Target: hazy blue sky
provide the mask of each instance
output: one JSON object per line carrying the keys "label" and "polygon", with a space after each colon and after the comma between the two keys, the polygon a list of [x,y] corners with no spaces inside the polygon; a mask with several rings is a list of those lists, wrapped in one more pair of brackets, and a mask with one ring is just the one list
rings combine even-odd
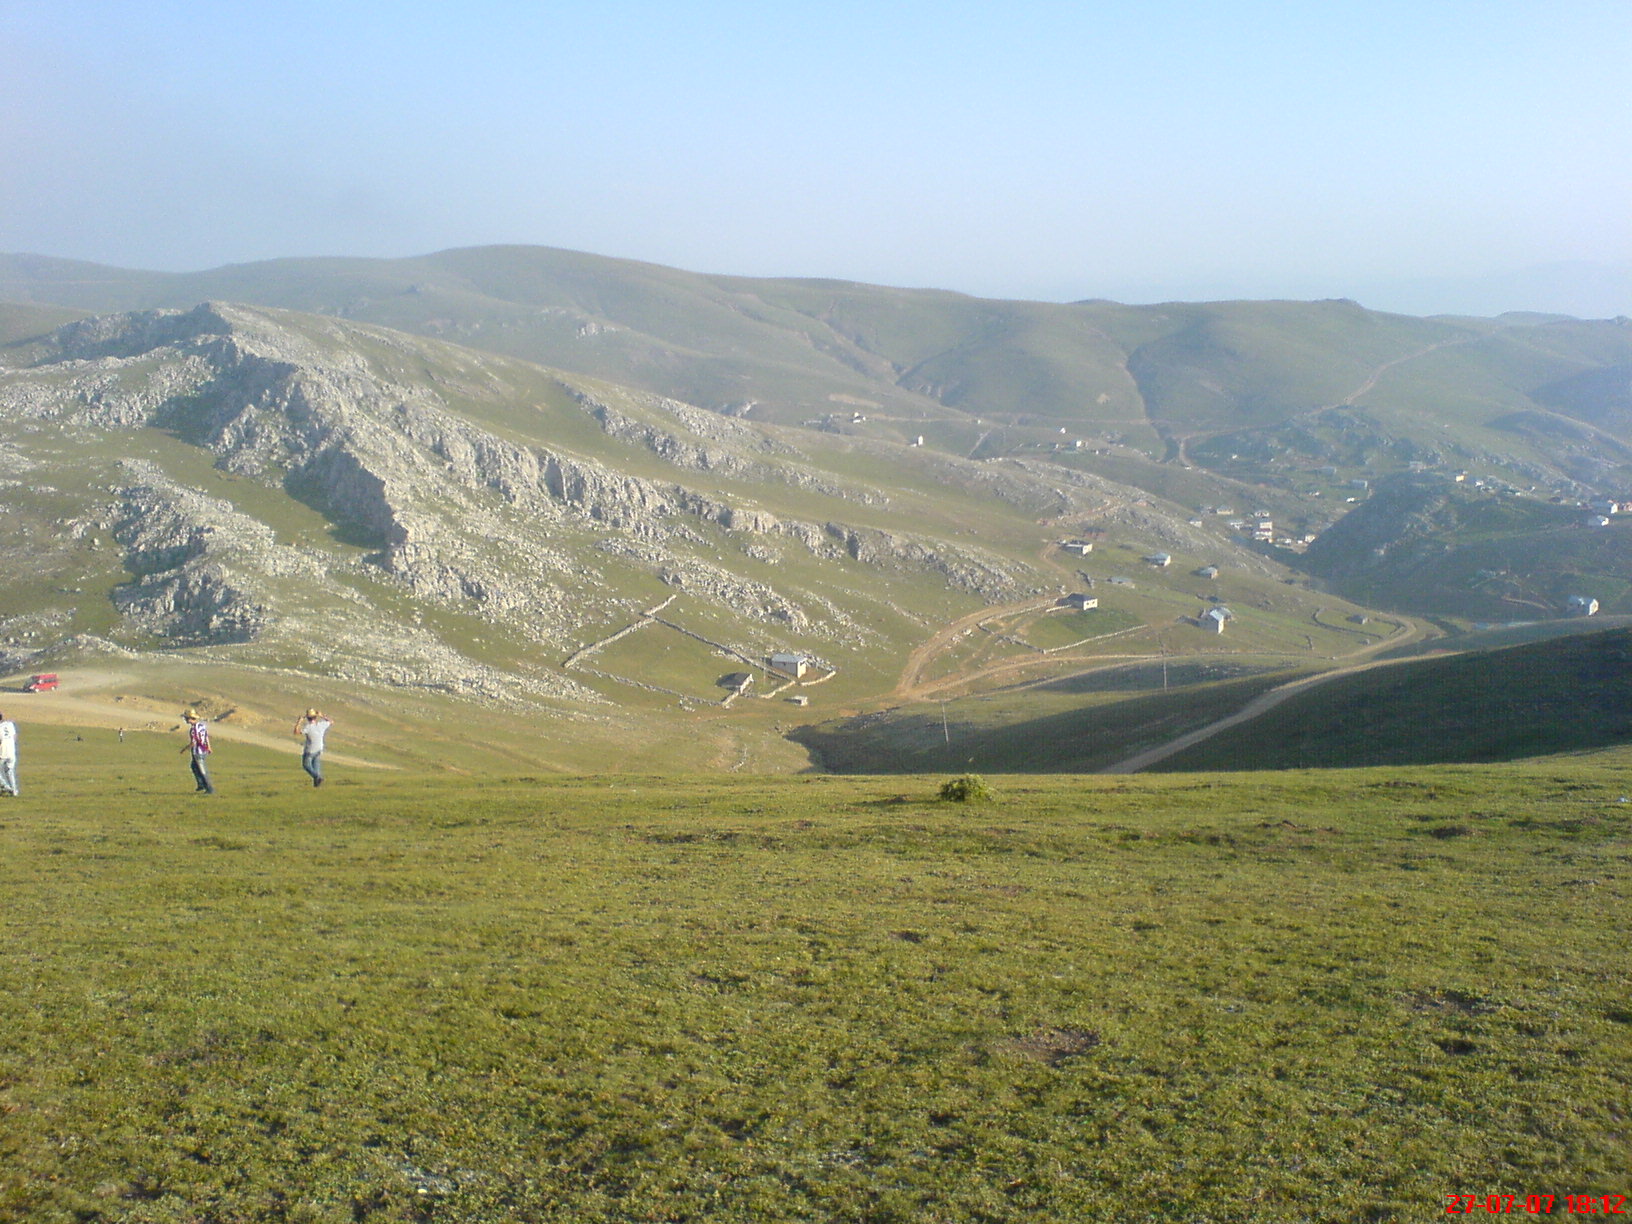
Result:
{"label": "hazy blue sky", "polygon": [[[175,271],[289,255],[399,256],[485,243],[538,243],[728,274],[826,276],[1020,298],[1346,296],[1394,310],[1471,309],[1455,293],[1494,294],[1485,306],[1631,314],[1632,160],[1632,0],[1118,0],[690,2],[465,0],[0,0],[0,249]],[[1597,276],[1603,304],[1541,299]],[[1611,266],[1531,272],[1563,262]]]}

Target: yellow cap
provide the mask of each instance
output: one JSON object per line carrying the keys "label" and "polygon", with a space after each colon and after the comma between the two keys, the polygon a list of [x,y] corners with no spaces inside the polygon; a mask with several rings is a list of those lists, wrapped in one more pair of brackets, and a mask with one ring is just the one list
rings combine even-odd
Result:
{"label": "yellow cap", "polygon": [[309,719],[314,719],[320,716],[317,709],[313,708],[309,708],[306,712],[306,717]]}

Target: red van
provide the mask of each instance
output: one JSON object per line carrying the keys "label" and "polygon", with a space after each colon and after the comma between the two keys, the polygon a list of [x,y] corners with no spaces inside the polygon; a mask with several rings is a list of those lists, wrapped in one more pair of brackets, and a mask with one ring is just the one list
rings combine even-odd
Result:
{"label": "red van", "polygon": [[56,690],[59,686],[59,676],[55,673],[40,673],[32,676],[30,680],[24,687],[24,691],[32,693]]}

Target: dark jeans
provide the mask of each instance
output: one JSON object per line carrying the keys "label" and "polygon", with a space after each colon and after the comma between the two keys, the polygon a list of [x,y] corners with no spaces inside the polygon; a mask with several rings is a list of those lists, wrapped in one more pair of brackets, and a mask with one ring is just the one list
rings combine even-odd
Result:
{"label": "dark jeans", "polygon": [[191,755],[191,768],[196,781],[198,790],[213,794],[214,788],[207,771],[206,759],[203,755],[195,753]]}

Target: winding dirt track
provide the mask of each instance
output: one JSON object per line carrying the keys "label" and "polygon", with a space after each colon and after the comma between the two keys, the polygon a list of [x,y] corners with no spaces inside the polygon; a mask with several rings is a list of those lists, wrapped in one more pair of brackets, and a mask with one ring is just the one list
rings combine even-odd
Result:
{"label": "winding dirt track", "polygon": [[923,672],[937,656],[954,642],[987,620],[1053,606],[1058,600],[1058,596],[1051,595],[1010,605],[987,607],[965,615],[938,630],[922,644],[911,652],[890,696],[895,699],[908,700],[918,699],[953,684],[964,683],[983,673],[969,673],[933,682],[923,681]]}
{"label": "winding dirt track", "polygon": [[1340,677],[1400,663],[1421,661],[1413,656],[1383,660],[1373,660],[1304,677],[1273,688],[1255,698],[1236,712],[1212,723],[1102,768],[1098,772],[1112,774],[1135,773],[1232,727],[1256,718],[1303,691]]}

